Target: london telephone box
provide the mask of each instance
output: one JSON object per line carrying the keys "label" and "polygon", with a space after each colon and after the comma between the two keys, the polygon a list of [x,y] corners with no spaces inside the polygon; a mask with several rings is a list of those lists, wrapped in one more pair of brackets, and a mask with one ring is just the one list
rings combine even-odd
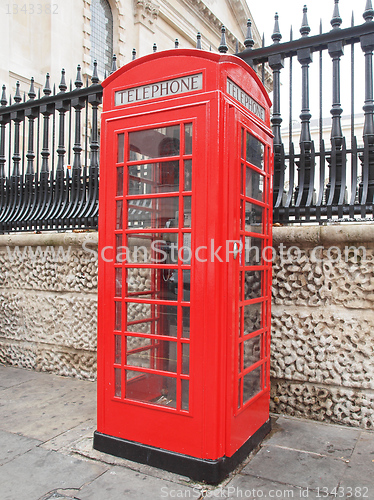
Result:
{"label": "london telephone box", "polygon": [[108,77],[103,83],[104,88],[101,138],[99,244],[98,341],[98,421],[93,446],[98,450],[186,475],[196,480],[217,483],[257,445],[270,429],[269,412],[270,299],[271,271],[272,177],[273,164],[269,98],[255,72],[238,57],[190,49],[176,49],[149,55],[131,62]]}

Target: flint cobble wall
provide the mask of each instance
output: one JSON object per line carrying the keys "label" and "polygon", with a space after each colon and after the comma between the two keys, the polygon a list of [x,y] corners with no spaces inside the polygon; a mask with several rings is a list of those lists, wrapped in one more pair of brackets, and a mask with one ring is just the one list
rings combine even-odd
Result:
{"label": "flint cobble wall", "polygon": [[[271,394],[271,410],[275,412],[370,429],[374,428],[374,225],[356,225],[346,226],[298,227],[274,227],[274,246],[276,250],[273,275]],[[97,233],[0,235],[0,363],[93,380],[96,376],[97,256]]]}

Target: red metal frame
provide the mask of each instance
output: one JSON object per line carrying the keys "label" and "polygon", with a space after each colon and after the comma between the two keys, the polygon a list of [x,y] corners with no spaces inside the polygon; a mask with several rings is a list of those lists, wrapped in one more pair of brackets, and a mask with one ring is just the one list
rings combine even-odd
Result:
{"label": "red metal frame", "polygon": [[[245,264],[244,249],[236,260],[233,255],[233,242],[252,237],[262,242],[262,249],[271,245],[272,153],[269,100],[255,73],[238,58],[190,50],[180,50],[154,54],[133,62],[109,77],[104,83],[104,111],[102,116],[99,243],[98,401],[98,433],[200,459],[215,460],[225,456],[230,457],[269,420],[270,295],[271,263]],[[123,263],[115,260],[116,242],[126,246],[130,236],[142,241],[159,236],[170,241],[177,239],[180,248],[186,234],[191,243],[192,257],[190,262],[149,263],[131,262],[128,254]],[[113,105],[115,91],[145,85],[142,75],[153,75],[149,83],[202,73],[201,90],[120,106]],[[172,156],[138,159],[130,158],[130,133],[163,129],[178,125],[180,129],[179,153]],[[265,120],[259,119],[225,90],[228,77],[265,109]],[[244,335],[244,314],[238,319],[239,310],[254,304],[262,304],[262,322],[260,327]],[[259,143],[263,144],[263,165],[256,166],[246,157],[242,131],[250,133],[258,150]],[[256,226],[245,229],[245,202],[263,209],[263,230],[259,234]],[[243,401],[243,380],[260,367],[262,373],[261,386],[248,401]],[[260,296],[244,297],[244,274],[248,279],[262,275]],[[253,199],[242,190],[247,168],[253,185],[263,185],[262,199]],[[260,338],[260,356],[258,343],[251,346],[258,359],[254,364],[243,367],[243,350],[253,338]],[[128,208],[141,213],[151,213],[146,225],[128,225]],[[136,292],[128,287],[135,273],[142,273],[148,277],[147,288]],[[184,192],[184,162],[192,160],[192,187]],[[192,123],[192,155],[184,149],[184,129]],[[127,324],[127,309],[143,306],[143,317]],[[190,336],[185,336],[181,312],[190,306]],[[169,287],[172,278],[177,280],[175,301],[165,295],[165,277]],[[227,240],[231,240],[229,260],[222,252],[212,261],[211,247],[225,249]],[[148,367],[129,365],[130,355],[148,357]],[[178,225],[166,227],[174,199],[178,214]],[[190,227],[184,227],[184,203],[191,199]],[[143,187],[143,194],[128,194],[129,181]],[[190,271],[189,301],[182,281]],[[160,384],[166,380],[177,389],[174,395]],[[189,385],[188,406],[185,394],[182,408],[182,384]],[[165,359],[176,350],[176,364],[165,364]],[[170,210],[165,220],[157,219],[163,206]],[[177,312],[177,325],[172,324],[171,310]],[[126,381],[126,370],[139,374]],[[172,191],[175,179],[178,174],[179,190]],[[198,255],[207,262],[200,261],[194,253],[198,247],[203,247]],[[122,294],[118,293],[120,275],[122,279]],[[185,368],[189,348],[189,371]],[[110,258],[114,262],[105,262],[101,255]],[[129,347],[137,338],[140,345]],[[239,277],[243,286],[239,295]],[[252,196],[259,196],[252,186]],[[161,179],[164,189],[157,188]],[[179,174],[174,168],[179,163]]]}

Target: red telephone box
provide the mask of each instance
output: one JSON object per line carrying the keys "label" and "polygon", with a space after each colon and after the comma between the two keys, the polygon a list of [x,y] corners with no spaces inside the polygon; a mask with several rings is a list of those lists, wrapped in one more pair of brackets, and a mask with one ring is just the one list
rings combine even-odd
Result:
{"label": "red telephone box", "polygon": [[98,387],[98,422],[93,445],[98,450],[186,475],[196,480],[217,483],[257,445],[270,429],[269,400],[270,311],[272,195],[272,134],[270,128],[270,100],[254,71],[238,57],[195,50],[174,50],[152,54],[131,62],[103,81],[104,92],[101,137],[99,256]]}

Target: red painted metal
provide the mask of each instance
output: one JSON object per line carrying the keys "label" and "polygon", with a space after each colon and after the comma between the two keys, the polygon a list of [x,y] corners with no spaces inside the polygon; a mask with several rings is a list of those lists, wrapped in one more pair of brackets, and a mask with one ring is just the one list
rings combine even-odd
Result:
{"label": "red painted metal", "polygon": [[[104,80],[101,146],[99,244],[98,349],[98,432],[107,435],[203,459],[230,457],[269,419],[270,311],[271,262],[255,261],[242,250],[234,259],[234,241],[252,243],[262,250],[271,245],[272,183],[273,158],[269,98],[253,70],[238,58],[195,50],[175,50],[157,53],[133,61]],[[131,262],[129,252],[123,262],[116,261],[115,247],[142,242],[148,248],[150,243],[162,239],[169,252],[173,242],[192,247],[192,259],[183,261],[181,257],[161,262],[150,261],[158,247],[154,247],[147,262]],[[169,82],[201,74],[201,84],[195,82],[187,92],[187,84]],[[247,94],[264,109],[263,119],[250,111]],[[168,81],[169,93],[161,96],[153,86],[154,99],[150,98],[151,86]],[[135,88],[126,95],[130,103],[116,105],[114,93]],[[227,78],[245,93],[227,90]],[[189,309],[190,313],[189,336],[186,318]],[[182,88],[183,94],[170,92]]]}

